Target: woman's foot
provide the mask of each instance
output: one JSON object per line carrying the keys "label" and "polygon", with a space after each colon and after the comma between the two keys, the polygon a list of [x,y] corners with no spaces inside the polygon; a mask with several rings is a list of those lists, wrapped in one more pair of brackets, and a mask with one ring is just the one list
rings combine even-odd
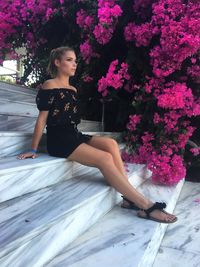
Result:
{"label": "woman's foot", "polygon": [[157,202],[152,205],[146,210],[139,210],[138,213],[137,213],[140,218],[148,219],[159,222],[164,223],[173,223],[177,221],[177,217],[176,216],[165,211],[164,209],[166,206],[166,204],[164,203],[159,203]]}
{"label": "woman's foot", "polygon": [[122,196],[121,196],[123,199],[121,206],[122,208],[129,209],[139,210],[139,209],[135,204],[135,203],[127,199],[126,197]]}
{"label": "woman's foot", "polygon": [[123,201],[121,205],[122,208],[138,210],[140,211],[137,213],[139,217],[146,219],[154,220],[155,221],[165,223],[172,223],[176,221],[177,221],[177,217],[165,211],[164,209],[166,206],[166,204],[157,202],[155,203],[149,202],[148,207],[145,209],[141,209],[135,205],[135,203],[131,201],[124,196],[122,194]]}

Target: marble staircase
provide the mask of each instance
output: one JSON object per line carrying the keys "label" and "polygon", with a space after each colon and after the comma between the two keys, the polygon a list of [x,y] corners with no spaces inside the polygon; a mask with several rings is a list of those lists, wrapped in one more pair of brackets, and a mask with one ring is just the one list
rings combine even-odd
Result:
{"label": "marble staircase", "polygon": [[[34,102],[35,90],[16,86],[10,86],[5,83],[0,83],[0,102],[4,105],[0,111],[0,254],[0,267],[49,267],[53,266],[60,267],[78,267],[83,266],[108,267],[112,266],[119,267],[151,267],[153,263],[168,225],[138,218],[135,211],[120,208],[121,194],[109,185],[98,169],[87,166],[61,158],[51,157],[47,154],[45,147],[46,133],[44,132],[39,148],[39,157],[34,159],[18,160],[15,155],[30,148],[33,127],[37,116]],[[151,173],[145,165],[127,164],[128,169],[127,175],[131,184],[141,192],[154,201],[167,201],[167,211],[173,212],[184,182],[183,179],[177,186],[169,187],[151,184]],[[117,140],[122,151],[124,147],[119,133],[99,132],[100,126],[92,122],[82,121],[78,129],[87,134],[108,136]]]}
{"label": "marble staircase", "polygon": [[[18,160],[15,155],[7,155],[0,159],[0,259],[0,266],[4,267],[17,266],[39,267],[48,266],[75,267],[84,266],[100,266],[111,266],[111,263],[118,267],[122,265],[129,266],[151,266],[158,250],[167,225],[141,219],[136,216],[135,211],[125,210],[120,207],[121,199],[120,194],[113,188],[108,185],[98,169],[82,165],[76,162],[71,162],[66,159],[50,157],[44,153],[40,153],[38,158],[34,159]],[[144,165],[128,164],[128,175],[130,183],[140,191],[153,200],[168,202],[167,211],[172,212],[174,208],[184,181],[180,183],[175,187],[168,187],[153,185],[150,180],[151,174]],[[121,150],[124,144],[120,144]]]}
{"label": "marble staircase", "polygon": [[169,225],[163,239],[152,267],[160,267],[162,262],[162,267],[200,267],[200,207],[200,183],[189,182],[185,182],[185,183],[178,200],[175,209],[175,213],[178,215],[179,219],[176,224]]}
{"label": "marble staircase", "polygon": [[[114,206],[121,201],[120,194],[108,185],[98,169],[82,165],[75,162],[71,162],[66,159],[55,158],[41,153],[38,158],[34,159],[19,160],[14,156],[6,156],[0,160],[0,186],[1,190],[0,207],[0,266],[43,266],[60,252],[68,245],[98,221],[103,216],[113,209]],[[140,186],[150,177],[150,173],[144,165],[139,165],[129,164],[129,178],[131,183],[136,187]]]}
{"label": "marble staircase", "polygon": [[[81,266],[94,267],[112,266],[119,267],[123,266],[126,267],[147,267],[152,266],[164,235],[168,225],[166,224],[162,224],[136,217],[136,211],[123,210],[118,203],[113,209],[87,231],[73,242],[69,245],[65,246],[63,250],[52,260],[43,266],[52,267],[62,267],[66,266],[75,267],[83,267]],[[177,186],[172,188],[152,185],[149,179],[137,187],[138,190],[155,201],[161,200],[167,202],[167,211],[172,213],[175,206],[184,182],[185,181],[180,182]]]}

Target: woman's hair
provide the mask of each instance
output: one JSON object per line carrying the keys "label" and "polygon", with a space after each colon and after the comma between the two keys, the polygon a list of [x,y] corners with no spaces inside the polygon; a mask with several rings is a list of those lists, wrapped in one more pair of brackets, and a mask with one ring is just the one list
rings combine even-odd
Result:
{"label": "woman's hair", "polygon": [[49,75],[53,78],[55,78],[57,74],[57,68],[54,62],[55,62],[55,59],[61,60],[61,57],[66,53],[64,52],[71,51],[75,52],[75,51],[72,47],[66,46],[61,46],[63,47],[58,47],[54,49],[51,50],[50,55],[49,62],[46,70]]}

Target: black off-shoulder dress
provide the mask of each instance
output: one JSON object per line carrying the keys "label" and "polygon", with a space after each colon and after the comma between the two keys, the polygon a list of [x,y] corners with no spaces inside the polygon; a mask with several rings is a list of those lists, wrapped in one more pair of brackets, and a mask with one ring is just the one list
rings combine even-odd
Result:
{"label": "black off-shoulder dress", "polygon": [[47,119],[46,127],[47,133],[47,149],[48,153],[52,156],[66,158],[82,143],[87,143],[92,137],[92,135],[83,134],[82,132],[78,131],[77,126],[80,122],[80,114],[78,102],[79,102],[78,95],[73,89],[63,88],[55,88],[51,89],[39,89],[36,97],[36,101],[37,107],[40,111],[45,110],[49,111]]}

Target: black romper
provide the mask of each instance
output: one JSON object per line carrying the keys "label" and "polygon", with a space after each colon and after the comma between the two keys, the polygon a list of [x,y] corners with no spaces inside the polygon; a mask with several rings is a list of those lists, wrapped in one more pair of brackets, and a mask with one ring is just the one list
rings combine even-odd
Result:
{"label": "black romper", "polygon": [[73,89],[63,88],[55,88],[51,89],[39,89],[36,99],[37,108],[41,111],[44,110],[49,110],[46,126],[47,134],[47,149],[48,153],[52,156],[66,158],[83,142],[87,143],[92,137],[92,135],[83,134],[82,132],[78,131],[77,126],[80,122],[80,115],[78,101],[79,101],[77,93]]}

